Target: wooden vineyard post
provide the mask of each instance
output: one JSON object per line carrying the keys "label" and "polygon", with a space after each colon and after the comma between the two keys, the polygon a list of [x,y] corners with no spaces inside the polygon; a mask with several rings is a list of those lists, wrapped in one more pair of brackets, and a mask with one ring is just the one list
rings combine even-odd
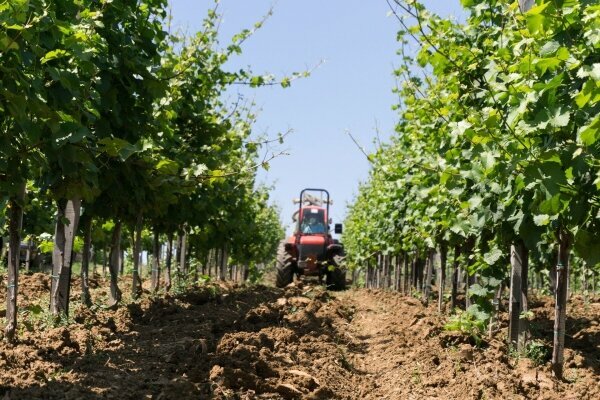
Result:
{"label": "wooden vineyard post", "polygon": [[523,281],[528,278],[523,274],[527,272],[527,252],[522,242],[514,243],[510,248],[510,263],[511,267],[510,280],[510,301],[508,307],[508,341],[516,349],[521,350],[525,343],[525,332],[521,330],[526,327],[521,320],[521,314],[524,310],[523,305]]}
{"label": "wooden vineyard post", "polygon": [[381,288],[382,270],[382,260],[381,262],[382,257],[380,253],[378,253],[376,259],[376,279],[375,286],[377,289]]}
{"label": "wooden vineyard post", "polygon": [[555,311],[554,332],[552,362],[552,368],[554,376],[559,379],[563,379],[564,347],[565,326],[566,318],[567,290],[568,283],[570,243],[568,233],[561,229],[558,233],[559,246],[558,247],[557,281],[555,300]]}
{"label": "wooden vineyard post", "polygon": [[472,297],[470,294],[470,287],[476,283],[476,276],[470,274],[470,267],[475,261],[472,256],[473,254],[473,250],[475,245],[475,241],[473,237],[471,237],[467,240],[465,256],[466,255],[467,268],[465,270],[465,307],[468,309],[473,303]]}
{"label": "wooden vineyard post", "polygon": [[220,250],[216,248],[213,251],[213,262],[214,272],[214,276],[216,279],[220,279],[220,269],[219,265],[220,259]]}
{"label": "wooden vineyard post", "polygon": [[447,245],[444,241],[440,246],[440,257],[438,277],[438,310],[440,313],[443,312],[444,306],[444,295],[446,275],[447,253],[448,249]]}
{"label": "wooden vineyard post", "polygon": [[183,276],[187,276],[188,272],[187,263],[187,232],[185,229],[185,225],[184,228],[183,232],[181,236],[181,252],[180,256],[179,263],[180,274]]}
{"label": "wooden vineyard post", "polygon": [[222,260],[223,264],[223,268],[225,277],[229,268],[228,261],[228,250],[226,246],[224,246],[223,249],[223,258]]}
{"label": "wooden vineyard post", "polygon": [[377,257],[376,255],[374,261],[373,259],[373,263],[371,266],[371,288],[377,288],[377,284],[378,262]]}
{"label": "wooden vineyard post", "polygon": [[119,275],[121,275],[121,277],[124,273],[124,258],[125,260],[124,253],[124,249],[120,247],[118,259],[118,267]]}
{"label": "wooden vineyard post", "polygon": [[[521,241],[518,245],[520,266],[519,293],[513,292],[512,283],[512,272],[511,275],[511,300],[510,304],[512,305],[513,294],[520,297],[520,307],[518,321],[513,320],[514,316],[509,313],[509,320],[511,324],[516,324],[517,332],[510,332],[509,337],[512,341],[513,335],[516,335],[517,343],[517,347],[520,351],[526,343],[528,331],[527,318],[519,318],[520,314],[528,310],[527,296],[528,292],[528,251]],[[521,12],[525,12],[535,5],[535,0],[519,0],[519,4]],[[512,264],[512,258],[513,248],[511,245],[511,266]]]}
{"label": "wooden vineyard post", "polygon": [[[193,270],[189,270],[192,265],[186,261],[188,266],[188,273],[191,273],[191,280],[195,285],[198,281],[201,267],[198,262],[194,263]],[[187,254],[186,258],[189,259],[191,258],[193,253],[195,259],[198,260],[200,259],[200,254],[196,247],[189,244],[187,247]]]}
{"label": "wooden vineyard post", "polygon": [[[227,251],[225,246],[223,246],[220,250],[220,257],[219,271],[220,269],[219,276],[220,280],[226,280],[227,278]],[[182,253],[183,255],[183,250]]]}
{"label": "wooden vineyard post", "polygon": [[381,270],[382,266],[381,259],[381,255],[379,252],[376,257],[376,277],[375,286],[377,289],[381,288]]}
{"label": "wooden vineyard post", "polygon": [[405,261],[405,255],[403,252],[402,255],[399,255],[398,264],[399,275],[398,286],[398,290],[399,292],[403,292],[404,273],[405,271],[404,267]]}
{"label": "wooden vineyard post", "polygon": [[201,274],[203,275],[207,275],[208,267],[208,262],[209,258],[208,253],[204,256],[204,262],[202,263],[201,270]]}
{"label": "wooden vineyard post", "polygon": [[158,290],[159,285],[160,263],[160,253],[159,234],[156,227],[154,231],[153,242],[153,259],[151,279],[151,289],[155,294]]}
{"label": "wooden vineyard post", "polygon": [[401,272],[400,267],[401,269],[401,260],[399,255],[397,254],[395,257],[395,261],[394,266],[395,264],[394,272],[395,276],[394,277],[394,290],[399,292],[400,290]]}
{"label": "wooden vineyard post", "polygon": [[216,265],[215,267],[217,271],[217,275],[220,281],[221,280],[225,280],[225,276],[223,270],[223,248],[220,248],[216,250]]}
{"label": "wooden vineyard post", "polygon": [[[169,292],[172,286],[172,276],[171,272],[172,268],[173,248],[173,234],[169,233],[167,237],[166,259],[165,260],[165,292]],[[180,278],[178,275],[178,281]]]}
{"label": "wooden vineyard post", "polygon": [[488,329],[488,333],[489,339],[492,339],[495,331],[495,325],[498,324],[498,316],[500,308],[500,302],[504,287],[502,282],[496,292],[492,301],[492,311],[489,325]]}
{"label": "wooden vineyard post", "polygon": [[415,254],[411,264],[412,271],[411,272],[411,276],[412,280],[411,285],[411,289],[410,294],[412,294],[413,290],[417,290],[418,286],[418,265],[419,261],[418,257],[418,253],[416,254]]}
{"label": "wooden vineyard post", "polygon": [[92,270],[92,276],[96,276],[97,274],[97,255],[98,255],[93,246],[92,247],[91,252]]}
{"label": "wooden vineyard post", "polygon": [[370,272],[369,271],[370,279],[370,283],[369,287],[372,289],[375,288],[376,280],[376,261],[375,261],[372,259],[369,260],[369,264]]}
{"label": "wooden vineyard post", "polygon": [[417,283],[417,277],[416,279],[417,271],[416,273],[417,265],[416,267],[417,261],[416,254],[412,259],[410,265],[410,276],[409,295],[412,295],[413,291],[416,287]]}
{"label": "wooden vineyard post", "polygon": [[403,253],[404,267],[403,294],[408,296],[409,292],[409,276],[410,278],[409,269],[410,261],[408,256],[408,252],[404,251]]}
{"label": "wooden vineyard post", "polygon": [[[53,255],[53,267],[51,287],[50,309],[52,314],[57,317],[68,314],[72,259],[74,239],[79,219],[81,207],[81,199],[76,197],[66,200],[62,200],[58,202],[58,211],[55,226],[55,233]],[[64,223],[66,218],[68,225]]]}
{"label": "wooden vineyard post", "polygon": [[390,289],[392,290],[396,290],[397,278],[397,258],[396,256],[392,256],[390,255],[389,259],[390,271],[390,275],[389,273],[390,279]]}
{"label": "wooden vineyard post", "polygon": [[423,283],[422,297],[422,301],[426,304],[428,304],[432,288],[431,285],[433,266],[434,252],[433,250],[429,250],[426,257],[425,262],[425,267]]}
{"label": "wooden vineyard post", "polygon": [[116,222],[114,227],[110,249],[109,259],[110,285],[110,290],[109,307],[116,307],[121,298],[121,291],[118,286],[118,279],[120,264],[119,265],[121,252],[120,247],[122,222]]}
{"label": "wooden vineyard post", "polygon": [[390,256],[387,254],[382,256],[383,268],[383,272],[382,287],[385,289],[389,289],[390,285]]}
{"label": "wooden vineyard post", "polygon": [[212,272],[211,276],[217,278],[219,277],[218,262],[219,253],[217,249],[213,248],[212,250],[211,248],[211,256],[210,269]]}
{"label": "wooden vineyard post", "polygon": [[390,256],[390,264],[393,272],[390,272],[390,280],[391,278],[390,288],[395,291],[398,291],[399,275],[398,270],[399,262],[399,258],[396,254],[396,256]]}
{"label": "wooden vineyard post", "polygon": [[18,189],[17,195],[11,198],[9,202],[9,219],[8,223],[9,233],[9,243],[7,273],[7,287],[6,298],[7,304],[5,333],[7,341],[12,344],[15,340],[17,321],[18,272],[20,253],[20,242],[23,214],[23,203],[25,195],[25,184],[23,183]]}
{"label": "wooden vineyard post", "polygon": [[465,285],[464,289],[465,297],[465,308],[468,309],[471,305],[471,298],[469,295],[469,290],[471,282],[471,277],[469,274],[468,269],[467,269],[464,274],[464,285]]}
{"label": "wooden vineyard post", "polygon": [[27,242],[26,256],[25,259],[25,272],[28,273],[29,273],[31,264],[31,250],[33,246],[33,242],[30,238]]}
{"label": "wooden vineyard post", "polygon": [[390,291],[394,289],[395,276],[394,271],[395,271],[394,266],[394,259],[392,255],[388,255],[387,258],[388,272],[387,277],[388,275],[387,287]]}
{"label": "wooden vineyard post", "polygon": [[378,267],[379,273],[379,278],[378,287],[381,289],[385,288],[386,273],[385,268],[385,257],[382,253],[379,256],[379,269]]}
{"label": "wooden vineyard post", "polygon": [[370,288],[373,289],[376,287],[376,276],[377,266],[376,257],[375,259],[371,258],[369,261],[370,273],[369,272],[370,278]]}
{"label": "wooden vineyard post", "polygon": [[460,249],[461,251],[460,245],[454,245],[454,251],[453,270],[452,277],[451,298],[450,309],[453,310],[456,308],[457,304],[456,305],[458,291],[459,275],[459,265]]}
{"label": "wooden vineyard post", "polygon": [[557,278],[557,272],[558,256],[557,252],[553,252],[553,255],[551,263],[549,276],[548,283],[548,288],[550,292],[553,296],[556,294]]}
{"label": "wooden vineyard post", "polygon": [[141,257],[141,236],[143,221],[143,217],[140,212],[137,217],[134,231],[133,252],[133,266],[132,289],[132,297],[136,300],[142,293],[140,259]]}
{"label": "wooden vineyard post", "polygon": [[374,290],[378,288],[379,270],[379,255],[376,255],[375,258],[372,271],[373,275],[373,281],[371,282],[371,286]]}
{"label": "wooden vineyard post", "polygon": [[417,260],[417,284],[416,288],[420,293],[424,292],[424,283],[425,279],[424,275],[426,264],[426,258],[421,258],[420,256]]}
{"label": "wooden vineyard post", "polygon": [[583,262],[582,267],[582,278],[583,282],[581,283],[583,284],[582,291],[583,289],[584,303],[588,305],[589,299],[589,288],[590,286],[588,276],[588,268],[587,263]]}
{"label": "wooden vineyard post", "polygon": [[178,230],[177,236],[177,240],[175,246],[176,247],[175,254],[175,258],[177,277],[179,279],[181,278],[181,274],[182,268],[181,263],[182,239],[183,236],[181,230]]}
{"label": "wooden vineyard post", "polygon": [[215,250],[215,275],[218,279],[222,280],[226,280],[222,273],[223,265],[223,249],[219,248],[218,248],[216,249]]}
{"label": "wooden vineyard post", "polygon": [[206,267],[207,271],[206,274],[210,277],[212,277],[213,255],[213,249],[209,249],[206,258]]}
{"label": "wooden vineyard post", "polygon": [[84,238],[84,242],[82,254],[81,273],[81,302],[88,307],[92,305],[89,288],[89,267],[91,252],[91,244],[92,218],[88,215],[84,215],[83,222]]}
{"label": "wooden vineyard post", "polygon": [[379,254],[378,259],[378,288],[381,289],[385,287],[385,272],[384,268],[385,268],[384,260],[384,256],[383,254]]}
{"label": "wooden vineyard post", "polygon": [[426,254],[426,256],[420,269],[420,280],[419,289],[421,293],[421,298],[424,303],[427,304],[428,297],[427,288],[427,273],[429,269],[429,258]]}
{"label": "wooden vineyard post", "polygon": [[567,275],[567,285],[566,283],[567,291],[567,299],[570,299],[572,295],[572,292],[576,290],[576,286],[577,282],[573,282],[573,288],[572,285],[572,281],[571,276],[572,272],[569,268],[569,272]]}
{"label": "wooden vineyard post", "polygon": [[220,249],[216,248],[214,250],[214,262],[215,278],[220,280],[221,279],[221,270],[220,266],[221,258],[221,253]]}
{"label": "wooden vineyard post", "polygon": [[[522,268],[521,285],[521,292],[520,296],[521,300],[521,314],[528,311],[528,290],[529,260],[529,251],[522,241],[520,244]],[[519,323],[520,326],[519,331],[519,345],[522,346],[518,349],[523,349],[529,339],[529,326],[527,318],[520,318]]]}

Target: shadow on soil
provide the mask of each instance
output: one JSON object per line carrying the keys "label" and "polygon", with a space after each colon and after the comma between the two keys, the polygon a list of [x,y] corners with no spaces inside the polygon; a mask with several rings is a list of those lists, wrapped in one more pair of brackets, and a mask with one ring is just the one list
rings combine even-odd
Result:
{"label": "shadow on soil", "polygon": [[[570,352],[566,352],[565,361],[565,367],[592,368],[595,374],[600,375],[600,315],[588,318],[588,316],[571,317],[567,315],[566,323],[565,342],[565,349]],[[550,361],[552,354],[552,341],[554,329],[554,319],[552,312],[548,312],[545,316],[540,316],[530,323],[530,331],[533,339],[546,344],[547,353],[547,361]],[[543,307],[542,303],[536,302],[533,307]]]}

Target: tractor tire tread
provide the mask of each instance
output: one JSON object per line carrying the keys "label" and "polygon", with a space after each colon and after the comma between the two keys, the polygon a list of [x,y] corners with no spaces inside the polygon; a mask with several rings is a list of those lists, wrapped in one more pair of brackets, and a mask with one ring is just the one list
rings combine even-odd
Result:
{"label": "tractor tire tread", "polygon": [[330,265],[334,267],[330,272],[328,269],[326,276],[326,283],[328,290],[338,291],[342,291],[346,289],[346,270],[342,265],[341,267],[343,256],[341,255],[334,255],[330,261]]}
{"label": "tractor tire tread", "polygon": [[285,287],[293,282],[293,278],[295,267],[293,258],[290,254],[285,251],[285,241],[282,241],[279,246],[277,255],[276,264],[276,287],[281,288]]}

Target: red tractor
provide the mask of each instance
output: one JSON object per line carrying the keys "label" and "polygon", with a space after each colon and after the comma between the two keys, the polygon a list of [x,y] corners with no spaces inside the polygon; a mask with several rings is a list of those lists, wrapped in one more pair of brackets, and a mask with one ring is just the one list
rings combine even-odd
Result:
{"label": "red tractor", "polygon": [[[308,188],[301,191],[299,199],[293,201],[299,204],[299,208],[294,214],[295,229],[293,235],[282,242],[277,255],[277,270],[276,283],[277,287],[284,287],[291,283],[294,275],[318,276],[320,283],[325,276],[327,288],[333,290],[341,290],[345,289],[346,270],[340,265],[345,253],[342,244],[332,237],[330,233],[331,218],[329,216],[329,207],[332,203],[329,192],[323,189],[312,189]],[[336,224],[334,231],[337,235],[342,233],[342,224]]]}

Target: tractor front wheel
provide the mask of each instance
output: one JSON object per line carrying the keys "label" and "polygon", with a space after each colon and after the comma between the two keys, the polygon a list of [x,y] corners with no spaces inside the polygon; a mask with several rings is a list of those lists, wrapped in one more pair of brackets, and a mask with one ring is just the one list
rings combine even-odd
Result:
{"label": "tractor front wheel", "polygon": [[288,253],[285,249],[285,241],[282,241],[279,246],[277,255],[276,264],[276,285],[278,288],[282,288],[288,285],[293,282],[294,266],[295,266],[294,261],[292,255]]}
{"label": "tractor front wheel", "polygon": [[326,285],[329,290],[340,291],[346,289],[346,270],[341,265],[342,256],[338,255],[334,255],[327,270],[326,275]]}

